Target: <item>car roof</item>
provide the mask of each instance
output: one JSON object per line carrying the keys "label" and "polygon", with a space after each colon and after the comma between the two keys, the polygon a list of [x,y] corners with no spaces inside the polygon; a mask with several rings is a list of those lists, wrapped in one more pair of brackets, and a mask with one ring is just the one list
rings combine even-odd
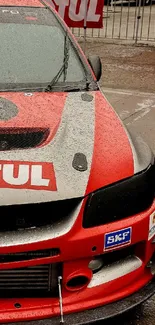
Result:
{"label": "car roof", "polygon": [[0,6],[5,6],[5,7],[9,6],[13,6],[17,7],[15,6],[22,7],[24,6],[29,7],[44,7],[44,6],[41,2],[40,0],[0,0]]}

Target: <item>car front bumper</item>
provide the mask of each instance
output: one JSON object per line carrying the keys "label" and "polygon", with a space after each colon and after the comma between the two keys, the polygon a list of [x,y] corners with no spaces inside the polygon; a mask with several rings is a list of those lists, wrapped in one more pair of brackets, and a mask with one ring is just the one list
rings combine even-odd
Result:
{"label": "car front bumper", "polygon": [[[148,299],[154,294],[155,294],[155,278],[153,278],[148,284],[137,292],[136,292],[128,297],[113,303],[100,307],[76,313],[69,314],[64,316],[64,324],[69,325],[84,325],[89,324],[100,321],[109,319],[113,317],[117,316],[129,311],[142,303],[143,303]],[[61,323],[60,315],[56,317],[54,317],[46,319],[33,321],[23,322],[19,322],[18,325],[57,325]],[[14,325],[14,323],[10,323],[10,325]]]}
{"label": "car front bumper", "polygon": [[[8,242],[4,240],[5,247],[0,247],[0,254],[6,254],[36,250],[41,249],[59,247],[60,253],[56,256],[45,257],[29,260],[0,263],[0,285],[3,285],[3,277],[9,275],[9,280],[13,284],[20,285],[20,278],[19,273],[21,268],[34,267],[36,268],[47,265],[53,265],[57,263],[62,265],[62,287],[63,309],[65,324],[89,324],[94,321],[109,318],[129,310],[149,298],[155,291],[153,276],[154,272],[151,268],[151,262],[155,256],[155,246],[154,225],[150,222],[155,213],[155,200],[149,210],[132,217],[113,223],[89,229],[80,228],[80,223],[79,218],[70,232],[63,236],[54,238],[47,241],[39,241],[36,243],[27,243],[27,245],[16,245],[8,246]],[[25,294],[20,298],[16,298],[11,291],[11,297],[7,297],[0,292],[1,296],[0,301],[0,323],[22,322],[22,324],[39,325],[50,324],[55,325],[60,323],[60,311],[59,296],[51,297],[33,297],[29,294],[26,298]],[[120,246],[111,247],[107,250],[104,244],[107,233],[113,234],[128,228],[132,229],[130,241],[127,237],[127,242]],[[80,275],[85,276],[89,281],[82,287],[68,288],[68,282],[70,279]],[[104,264],[102,268],[98,272],[93,273],[88,266],[91,260],[102,256]],[[33,285],[37,284],[37,277],[33,277]],[[58,277],[54,280],[58,283]],[[120,238],[118,234],[116,238]]]}

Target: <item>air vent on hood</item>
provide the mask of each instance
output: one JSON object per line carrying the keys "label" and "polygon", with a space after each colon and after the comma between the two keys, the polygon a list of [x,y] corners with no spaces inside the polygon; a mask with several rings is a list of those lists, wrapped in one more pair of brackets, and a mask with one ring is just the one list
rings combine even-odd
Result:
{"label": "air vent on hood", "polygon": [[8,129],[0,129],[0,151],[10,150],[15,149],[22,149],[33,148],[39,146],[42,142],[46,140],[49,134],[49,129],[14,129],[10,129],[6,128]]}

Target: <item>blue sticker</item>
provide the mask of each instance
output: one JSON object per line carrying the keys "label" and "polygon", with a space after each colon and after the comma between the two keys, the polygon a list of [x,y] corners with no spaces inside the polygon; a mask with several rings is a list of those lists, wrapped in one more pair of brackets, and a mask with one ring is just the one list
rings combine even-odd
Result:
{"label": "blue sticker", "polygon": [[131,234],[132,228],[130,227],[128,228],[127,228],[119,230],[105,234],[104,248],[107,249],[108,249],[122,245],[123,245],[127,244],[131,242]]}

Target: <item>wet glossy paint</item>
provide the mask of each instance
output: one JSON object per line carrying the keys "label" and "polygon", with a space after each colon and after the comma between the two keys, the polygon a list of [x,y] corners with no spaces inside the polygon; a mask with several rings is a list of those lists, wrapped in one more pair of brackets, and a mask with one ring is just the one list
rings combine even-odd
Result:
{"label": "wet glossy paint", "polygon": [[[117,115],[101,93],[97,91],[91,93],[91,101],[85,99],[82,93],[65,94],[61,93],[36,93],[32,94],[18,93],[1,93],[1,97],[8,100],[16,106],[18,110],[17,114],[9,119],[0,121],[0,127],[4,130],[32,128],[50,129],[50,137],[38,148],[27,150],[18,150],[10,152],[1,152],[1,176],[5,184],[9,173],[12,182],[24,181],[20,176],[21,170],[20,165],[24,167],[29,179],[25,178],[30,186],[34,186],[36,167],[39,167],[39,173],[37,178],[45,187],[50,173],[56,190],[51,192],[40,189],[14,188],[14,186],[25,186],[25,184],[12,184],[9,192],[2,191],[0,197],[2,205],[7,204],[10,197],[16,204],[35,202],[56,200],[71,197],[83,197],[95,190],[134,174],[134,158],[131,146],[127,133]],[[62,292],[64,313],[67,314],[101,306],[124,298],[141,288],[152,279],[151,271],[146,267],[154,251],[154,246],[148,239],[150,215],[155,211],[155,201],[147,211],[123,220],[90,229],[83,229],[82,225],[83,213],[87,198],[84,198],[74,214],[73,222],[69,224],[63,224],[62,229],[50,229],[45,237],[45,232],[36,230],[34,239],[32,231],[28,231],[24,236],[19,231],[18,235],[0,233],[0,253],[22,252],[30,250],[36,250],[56,247],[60,248],[60,254],[56,256],[26,261],[7,263],[0,263],[0,269],[9,269],[58,262],[63,262],[63,281]],[[110,281],[91,288],[87,285],[75,293],[67,290],[66,282],[74,275],[83,274],[88,276],[89,283],[93,276],[88,266],[93,257],[105,254],[104,239],[106,234],[117,233],[129,228],[133,228],[130,239],[132,245],[137,244],[138,248],[135,253],[140,260],[139,267],[127,274]],[[59,299],[51,298],[37,299],[0,299],[0,323],[26,320],[48,318],[60,315]],[[82,172],[73,168],[72,163],[74,157],[77,152],[81,152],[86,156],[88,165],[86,170]],[[0,0],[0,5],[42,6],[39,1]],[[44,163],[49,164],[53,169],[48,174],[44,173]],[[17,302],[22,306],[18,309],[14,306]],[[108,251],[112,252],[113,248],[109,247]]]}

